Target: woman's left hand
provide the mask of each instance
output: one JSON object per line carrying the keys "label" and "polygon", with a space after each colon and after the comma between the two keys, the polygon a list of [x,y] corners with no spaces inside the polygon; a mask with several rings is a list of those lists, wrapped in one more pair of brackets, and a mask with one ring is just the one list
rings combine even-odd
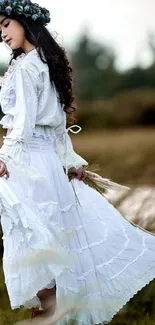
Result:
{"label": "woman's left hand", "polygon": [[83,166],[81,166],[81,167],[77,169],[74,167],[70,168],[68,172],[69,174],[73,174],[75,178],[80,179],[78,180],[83,180],[85,177],[85,170]]}

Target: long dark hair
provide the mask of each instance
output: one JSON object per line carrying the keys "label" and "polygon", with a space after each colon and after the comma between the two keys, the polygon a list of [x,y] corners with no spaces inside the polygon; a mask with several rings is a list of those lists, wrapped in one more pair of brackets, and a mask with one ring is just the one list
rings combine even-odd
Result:
{"label": "long dark hair", "polygon": [[[65,112],[69,114],[70,117],[72,117],[72,113],[75,111],[75,107],[71,106],[74,100],[73,91],[73,78],[72,69],[67,58],[66,54],[65,49],[58,44],[54,38],[50,33],[46,27],[39,22],[33,20],[22,15],[16,14],[15,13],[9,17],[16,20],[21,24],[25,31],[25,36],[28,41],[35,46],[42,61],[48,64],[51,83],[54,84],[58,93],[60,102],[64,107]],[[13,50],[11,61],[17,58],[20,54],[24,52],[21,48],[19,49]]]}

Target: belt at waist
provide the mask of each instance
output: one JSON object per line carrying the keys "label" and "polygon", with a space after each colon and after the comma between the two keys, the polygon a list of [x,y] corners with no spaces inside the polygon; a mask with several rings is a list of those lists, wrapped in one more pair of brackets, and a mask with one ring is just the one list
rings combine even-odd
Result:
{"label": "belt at waist", "polygon": [[31,149],[36,150],[34,149],[39,150],[37,149],[44,150],[49,150],[49,148],[54,150],[54,138],[42,137],[44,136],[38,135],[33,135],[33,137],[32,137],[26,141],[26,147],[28,147],[31,151]]}
{"label": "belt at waist", "polygon": [[[7,154],[9,154],[9,149],[12,153],[12,147],[16,148],[17,145],[19,145],[19,152],[25,152],[25,153],[27,157],[27,163],[30,164],[31,156],[30,158],[30,153],[33,151],[43,152],[48,151],[54,151],[55,153],[55,148],[54,144],[55,138],[45,137],[47,136],[37,134],[33,134],[33,136],[32,137],[27,139],[19,138],[20,139],[16,138],[15,139],[9,138],[9,135],[5,136],[3,136],[3,144],[7,146],[8,147]],[[10,156],[11,158],[11,153]]]}

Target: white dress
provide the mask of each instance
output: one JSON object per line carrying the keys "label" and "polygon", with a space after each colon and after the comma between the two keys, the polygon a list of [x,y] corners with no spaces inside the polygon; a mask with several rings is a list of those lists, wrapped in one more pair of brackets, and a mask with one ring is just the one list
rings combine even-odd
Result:
{"label": "white dress", "polygon": [[[12,129],[11,133],[5,137],[0,152],[0,159],[5,162],[10,172],[10,177],[6,180],[5,176],[0,178],[0,208],[4,247],[3,266],[6,284],[12,310],[23,305],[27,308],[39,306],[40,302],[36,295],[40,289],[53,287],[56,283],[57,293],[57,307],[60,301],[66,301],[70,299],[77,302],[80,296],[84,304],[79,316],[79,324],[108,323],[112,318],[134,294],[152,280],[155,276],[155,237],[130,223],[101,195],[82,181],[75,179],[69,182],[63,168],[78,167],[82,165],[88,165],[86,161],[74,152],[70,138],[66,129],[66,114],[59,102],[55,88],[51,86],[47,65],[41,61],[36,49],[27,54],[23,54],[13,61],[5,77],[1,92],[1,106],[5,115],[0,122],[4,128]],[[33,254],[44,253],[47,247],[55,250],[58,259],[51,254],[51,258],[45,258],[36,264],[29,261],[29,257]],[[69,314],[66,319],[74,316]]]}

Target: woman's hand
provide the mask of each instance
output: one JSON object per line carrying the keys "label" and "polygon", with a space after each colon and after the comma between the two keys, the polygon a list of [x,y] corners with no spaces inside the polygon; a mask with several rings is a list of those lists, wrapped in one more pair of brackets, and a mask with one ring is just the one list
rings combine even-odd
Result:
{"label": "woman's hand", "polygon": [[83,180],[85,177],[85,170],[83,166],[77,169],[74,167],[70,168],[68,172],[70,174],[71,174],[76,178],[80,180]]}
{"label": "woman's hand", "polygon": [[4,177],[2,176],[6,175],[6,179],[8,179],[10,175],[9,171],[8,171],[5,163],[1,160],[0,161],[0,177]]}

